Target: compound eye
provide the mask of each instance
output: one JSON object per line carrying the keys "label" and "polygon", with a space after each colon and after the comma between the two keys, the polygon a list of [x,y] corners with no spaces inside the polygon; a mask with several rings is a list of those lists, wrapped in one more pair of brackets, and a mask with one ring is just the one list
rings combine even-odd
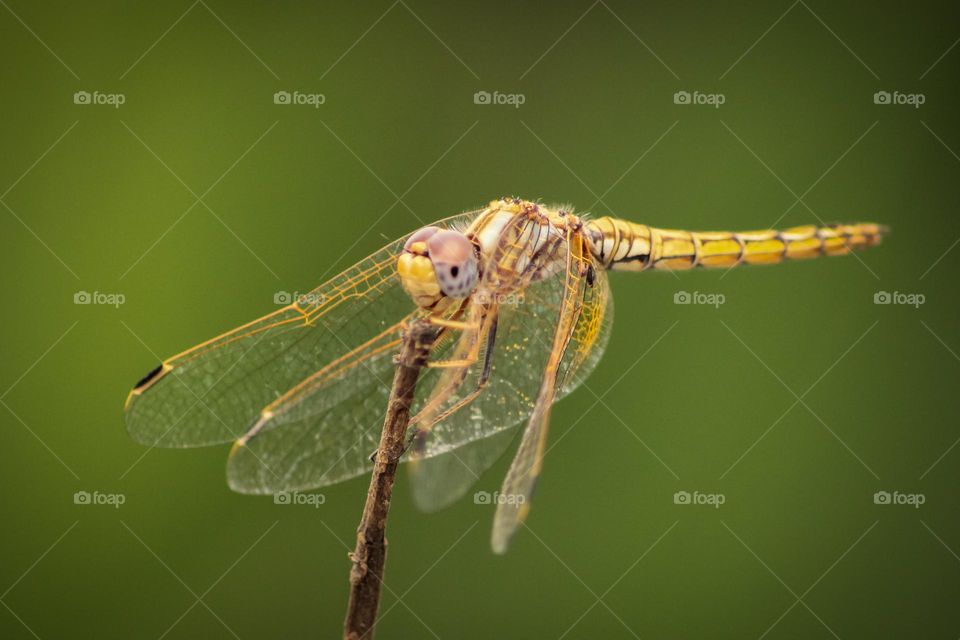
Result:
{"label": "compound eye", "polygon": [[469,295],[477,283],[478,275],[477,261],[473,245],[461,232],[446,230],[433,233],[427,241],[428,254],[433,265],[442,292],[447,296],[454,298],[463,298]]}
{"label": "compound eye", "polygon": [[404,245],[404,250],[410,250],[415,243],[424,243],[435,234],[441,230],[435,226],[428,226],[423,228],[422,228],[412,234],[406,241]]}

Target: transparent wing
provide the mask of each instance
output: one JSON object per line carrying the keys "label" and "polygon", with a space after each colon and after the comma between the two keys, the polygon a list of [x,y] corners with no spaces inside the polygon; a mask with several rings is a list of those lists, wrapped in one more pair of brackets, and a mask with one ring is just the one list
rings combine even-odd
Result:
{"label": "transparent wing", "polygon": [[528,513],[533,492],[542,467],[551,410],[559,389],[568,383],[576,385],[584,379],[577,376],[577,369],[590,360],[597,339],[609,322],[604,321],[605,310],[609,297],[605,281],[581,242],[574,241],[569,244],[567,264],[559,278],[564,284],[558,312],[555,316],[555,329],[551,335],[551,345],[534,407],[517,451],[503,484],[494,519],[491,542],[494,553],[505,553],[511,538]]}
{"label": "transparent wing", "polygon": [[[351,352],[351,358],[340,368],[312,377],[268,406],[255,421],[247,420],[248,430],[236,441],[228,459],[227,476],[231,489],[245,493],[270,493],[317,488],[351,478],[371,468],[370,455],[377,447],[385,408],[390,392],[394,370],[393,358],[400,345],[400,327],[396,326],[391,335],[383,335],[364,350],[362,355]],[[308,387],[313,391],[303,401],[297,401],[298,390]]]}
{"label": "transparent wing", "polygon": [[[420,310],[409,311],[413,304],[400,285],[398,277],[391,275],[396,284],[369,306],[350,315],[346,322],[336,327],[329,326],[321,319],[320,324],[342,347],[341,354],[264,407],[245,433],[236,441],[228,459],[227,476],[232,490],[245,493],[276,493],[284,491],[314,489],[346,480],[369,471],[373,466],[370,458],[378,445],[384,411],[390,392],[395,368],[393,359],[400,346],[402,327],[415,317],[427,313]],[[358,337],[355,331],[369,321],[379,318],[395,308],[409,312],[370,338],[369,331]],[[431,357],[442,357],[454,343],[445,335],[431,351]],[[427,369],[422,375],[419,387],[429,386],[437,374]],[[466,220],[458,218],[445,226],[463,227]],[[394,273],[396,258],[391,258],[389,267]]]}
{"label": "transparent wing", "polygon": [[[321,368],[266,406],[256,418],[247,423],[248,429],[233,448],[228,463],[228,479],[233,490],[250,493],[271,493],[290,490],[316,488],[344,480],[369,470],[372,465],[369,458],[376,445],[393,372],[392,357],[398,346],[397,326],[391,325],[378,334]],[[430,360],[437,361],[451,358],[476,341],[478,332],[450,330],[431,351]],[[439,385],[446,385],[451,369],[427,369],[421,372],[413,411],[418,414]],[[389,293],[405,301],[402,305],[409,310],[412,305],[399,287]],[[380,313],[381,299],[358,316]],[[477,312],[468,301],[463,316]],[[494,432],[473,433],[474,439]],[[462,437],[455,444],[465,444],[471,439]],[[352,322],[341,330],[349,332]]]}
{"label": "transparent wing", "polygon": [[610,336],[614,314],[614,307],[606,272],[591,256],[588,275],[583,278],[579,314],[576,320],[571,338],[561,362],[558,379],[557,400],[567,395],[583,383],[594,369],[605,350]]}
{"label": "transparent wing", "polygon": [[[500,307],[498,312],[496,337],[489,351],[484,351],[479,361],[446,404],[454,406],[476,394],[467,404],[458,408],[430,428],[429,436],[421,450],[411,452],[409,474],[415,504],[423,511],[436,511],[459,499],[502,454],[516,435],[516,426],[527,418],[533,409],[537,388],[550,349],[539,342],[538,336],[554,331],[557,288],[553,281],[532,284],[522,297]],[[490,373],[485,386],[481,387],[482,368],[489,357]]]}
{"label": "transparent wing", "polygon": [[478,480],[481,474],[496,462],[503,454],[515,438],[517,430],[515,425],[483,439],[468,442],[462,446],[430,458],[413,460],[407,465],[409,482],[415,506],[422,511],[435,512],[452,504],[461,498]]}
{"label": "transparent wing", "polygon": [[[232,441],[242,436],[261,415],[261,411],[309,379],[315,388],[329,386],[331,393],[313,393],[300,413],[318,421],[336,405],[356,400],[354,389],[372,388],[392,378],[390,358],[399,338],[399,324],[413,311],[413,304],[402,290],[395,269],[396,258],[406,238],[398,239],[285,307],[168,359],[137,384],[128,398],[125,413],[126,428],[134,439],[150,446],[171,447],[203,446]],[[363,403],[351,410],[356,420],[343,422],[338,438],[327,442],[324,460],[338,460],[346,441],[358,439],[359,425],[368,426],[383,409],[383,402],[375,409]],[[436,223],[444,227],[464,227],[478,212],[469,212]],[[277,473],[286,474],[287,459],[272,457],[264,462]],[[343,384],[349,378],[355,378],[356,387]],[[291,440],[304,437],[291,429]],[[319,429],[318,437],[329,435]]]}
{"label": "transparent wing", "polygon": [[[540,387],[554,347],[553,343],[564,299],[565,286],[564,269],[546,278],[532,282],[520,293],[505,299],[499,310],[497,332],[490,356],[492,369],[489,380],[481,393],[466,406],[449,415],[432,428],[422,458],[415,458],[409,469],[415,504],[424,511],[436,511],[459,499],[504,452],[516,435],[516,427],[529,419],[535,408]],[[554,402],[571,392],[587,378],[602,355],[609,337],[613,310],[605,272],[596,265],[587,285],[585,277],[578,316],[565,354],[560,360]],[[472,392],[483,364],[478,362],[470,380],[464,383],[451,403]],[[556,251],[563,251],[564,245],[558,245]]]}

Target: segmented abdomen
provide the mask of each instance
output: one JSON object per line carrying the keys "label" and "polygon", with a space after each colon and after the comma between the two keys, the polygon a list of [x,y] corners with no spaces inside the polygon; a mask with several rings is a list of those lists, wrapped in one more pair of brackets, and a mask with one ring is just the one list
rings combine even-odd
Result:
{"label": "segmented abdomen", "polygon": [[592,242],[594,255],[608,268],[617,270],[670,269],[688,269],[696,266],[713,267],[729,267],[739,264],[774,264],[786,259],[803,259],[826,255],[842,255],[854,250],[878,244],[887,228],[873,223],[841,224],[820,227],[809,225],[787,229],[739,232],[696,232],[656,228],[611,217],[604,217],[587,222],[588,234]]}

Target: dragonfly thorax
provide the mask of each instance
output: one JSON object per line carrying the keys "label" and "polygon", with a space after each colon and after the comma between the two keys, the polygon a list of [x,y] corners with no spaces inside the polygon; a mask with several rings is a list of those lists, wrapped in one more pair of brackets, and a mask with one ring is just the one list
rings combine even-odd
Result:
{"label": "dragonfly thorax", "polygon": [[442,230],[432,225],[417,231],[409,237],[398,260],[397,268],[403,287],[418,305],[425,308],[431,308],[443,297],[464,298],[470,295],[476,285],[479,276],[478,263],[475,247],[464,234],[453,230]]}

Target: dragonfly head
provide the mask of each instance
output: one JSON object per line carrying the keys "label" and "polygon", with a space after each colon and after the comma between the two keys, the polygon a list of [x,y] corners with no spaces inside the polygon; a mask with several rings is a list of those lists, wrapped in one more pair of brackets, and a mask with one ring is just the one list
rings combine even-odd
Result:
{"label": "dragonfly head", "polygon": [[474,245],[463,233],[452,230],[442,230],[432,225],[417,231],[409,237],[398,260],[397,269],[404,288],[418,305],[425,308],[433,307],[442,297],[464,298],[470,295],[476,285],[479,273],[477,255]]}

